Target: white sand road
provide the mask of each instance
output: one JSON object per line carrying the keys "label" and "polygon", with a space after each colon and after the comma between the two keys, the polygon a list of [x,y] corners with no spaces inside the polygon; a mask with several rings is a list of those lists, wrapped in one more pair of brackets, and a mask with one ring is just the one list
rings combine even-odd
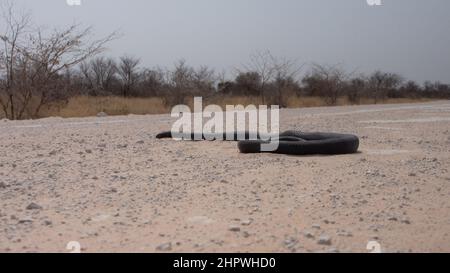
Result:
{"label": "white sand road", "polygon": [[173,120],[168,115],[77,118],[72,119],[52,118],[33,121],[0,121],[0,252],[66,252],[67,242],[78,241],[85,252],[330,252],[367,252],[368,241],[377,241],[385,252],[450,252],[450,100],[417,104],[384,105],[297,109],[281,110],[281,129],[296,129],[306,131],[329,131],[358,134],[361,139],[360,153],[340,156],[310,156],[302,157],[271,154],[240,154],[234,142],[180,142],[169,140],[157,140],[153,137],[161,131],[170,129]]}

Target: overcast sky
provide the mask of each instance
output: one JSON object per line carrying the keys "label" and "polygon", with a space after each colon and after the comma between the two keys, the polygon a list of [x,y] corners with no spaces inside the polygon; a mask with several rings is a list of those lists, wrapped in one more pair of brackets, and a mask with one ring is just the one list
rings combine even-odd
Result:
{"label": "overcast sky", "polygon": [[368,72],[378,69],[391,72],[397,72],[408,78],[422,82],[426,80],[439,80],[450,84],[450,0],[382,0],[383,6],[369,6],[365,0],[82,0],[82,6],[68,6],[65,0],[18,0],[20,4],[32,11],[35,22],[49,27],[66,25],[75,21],[87,25],[93,25],[100,36],[118,29],[125,36],[110,44],[110,55],[119,56],[125,53],[142,58],[142,64],[151,67],[156,65],[171,66],[177,59],[184,58],[193,66],[208,65],[220,70],[225,69],[230,70],[246,62],[252,52],[269,50],[276,56],[298,59],[302,63],[316,62],[326,64],[342,63],[347,69]]}

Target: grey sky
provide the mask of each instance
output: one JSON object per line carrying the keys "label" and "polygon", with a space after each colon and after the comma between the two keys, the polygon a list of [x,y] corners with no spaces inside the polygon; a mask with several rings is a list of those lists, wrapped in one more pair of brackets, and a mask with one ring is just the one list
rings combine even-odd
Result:
{"label": "grey sky", "polygon": [[399,73],[410,79],[421,82],[425,80],[439,80],[450,84],[450,0],[382,0],[384,6],[374,7],[367,5],[366,0],[127,0],[82,0],[82,5],[77,7],[67,5],[65,0],[20,0],[33,14],[34,20],[39,24],[64,26],[74,21],[94,26],[99,35],[118,29],[124,34],[123,38],[112,43],[108,54],[115,56],[127,53],[142,58],[143,65],[151,67],[156,65],[169,66],[182,57],[195,66],[205,64],[220,70],[225,69],[229,70],[247,61],[250,54],[256,51],[270,50],[276,56],[294,58],[306,63],[313,62],[328,64],[342,63],[347,70],[357,69],[361,72],[369,72],[376,69]]}

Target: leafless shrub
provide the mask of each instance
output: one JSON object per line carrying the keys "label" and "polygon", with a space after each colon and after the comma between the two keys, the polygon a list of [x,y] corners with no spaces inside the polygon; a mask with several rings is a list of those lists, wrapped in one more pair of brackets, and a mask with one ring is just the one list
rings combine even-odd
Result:
{"label": "leafless shrub", "polygon": [[88,94],[95,96],[101,95],[105,95],[110,93],[114,93],[115,84],[117,83],[117,71],[118,71],[116,62],[111,58],[99,57],[94,59],[89,62],[84,62],[80,64],[80,70],[83,76],[84,81],[86,86],[88,90]]}
{"label": "leafless shrub", "polygon": [[215,83],[218,77],[213,70],[205,66],[196,69],[188,65],[183,59],[176,62],[174,68],[168,71],[167,84],[167,92],[164,96],[167,105],[174,105],[186,103],[187,97],[200,96],[209,97],[215,90]]}
{"label": "leafless shrub", "polygon": [[273,102],[281,107],[287,107],[287,102],[284,98],[298,93],[299,85],[297,79],[299,73],[303,67],[303,65],[298,65],[296,61],[285,59],[279,59],[273,58],[274,66],[274,78],[273,83],[275,94],[276,100],[277,101]]}
{"label": "leafless shrub", "polygon": [[369,90],[373,99],[376,105],[380,100],[383,100],[387,98],[390,91],[397,88],[401,83],[403,81],[401,76],[397,75],[399,74],[380,72],[382,71],[376,71],[370,76],[369,81]]}
{"label": "leafless shrub", "polygon": [[333,66],[329,66],[314,64],[310,73],[302,81],[305,86],[305,88],[309,94],[314,96],[316,95],[324,97],[328,105],[336,105],[339,96],[341,96],[344,82],[348,78],[348,74],[338,65]]}
{"label": "leafless shrub", "polygon": [[352,79],[345,85],[346,92],[348,98],[351,103],[359,104],[365,92],[367,85],[367,81],[364,76],[360,76]]}
{"label": "leafless shrub", "polygon": [[139,87],[139,95],[143,97],[158,96],[163,97],[167,93],[166,74],[164,70],[160,68],[154,69],[146,69],[141,73]]}
{"label": "leafless shrub", "polygon": [[265,94],[267,85],[273,80],[276,70],[274,62],[274,58],[270,51],[263,52],[257,52],[251,55],[249,63],[244,65],[244,71],[238,70],[239,74],[246,73],[257,73],[259,78],[259,84],[258,89],[259,95],[261,99],[262,104],[265,104]]}
{"label": "leafless shrub", "polygon": [[138,68],[140,61],[139,59],[129,56],[124,56],[120,58],[120,62],[118,66],[118,74],[119,74],[122,86],[122,93],[124,97],[130,96],[135,90],[135,88],[139,80],[139,76],[140,74]]}
{"label": "leafless shrub", "polygon": [[[36,117],[42,107],[61,95],[57,93],[61,90],[63,74],[73,67],[103,51],[105,44],[117,36],[115,32],[101,39],[89,41],[92,28],[82,28],[78,25],[72,25],[62,30],[55,30],[49,33],[38,27],[34,27],[31,32],[31,21],[29,15],[16,13],[13,3],[9,2],[2,9],[6,30],[0,37],[3,44],[0,61],[2,83],[0,89],[0,103],[6,117],[12,119],[21,119],[27,111],[32,117]],[[38,100],[33,109],[29,109],[32,100]]]}

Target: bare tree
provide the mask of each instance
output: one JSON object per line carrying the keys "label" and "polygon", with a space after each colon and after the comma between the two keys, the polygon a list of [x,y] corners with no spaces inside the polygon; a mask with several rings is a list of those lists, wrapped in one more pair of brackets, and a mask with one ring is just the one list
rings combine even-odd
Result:
{"label": "bare tree", "polygon": [[80,70],[88,84],[89,92],[95,96],[96,96],[106,92],[112,92],[112,90],[117,71],[117,66],[114,60],[111,58],[98,57],[88,63],[84,62],[80,64]]}
{"label": "bare tree", "polygon": [[128,56],[124,56],[120,58],[120,63],[118,68],[118,72],[120,76],[122,83],[122,92],[124,97],[126,97],[130,95],[137,83],[139,78],[139,74],[138,67],[140,60],[136,58]]}
{"label": "bare tree", "polygon": [[193,81],[196,94],[196,95],[200,95],[207,96],[211,94],[215,87],[214,86],[218,78],[214,70],[206,66],[201,66],[201,67],[195,70],[193,74]]}
{"label": "bare tree", "polygon": [[314,64],[312,68],[312,72],[303,81],[303,83],[307,84],[307,89],[313,90],[311,92],[324,97],[327,104],[332,105],[336,105],[338,99],[341,94],[343,84],[348,76],[348,75],[339,65],[329,66]]}
{"label": "bare tree", "polygon": [[[82,28],[78,25],[72,25],[62,30],[55,30],[49,33],[45,32],[39,27],[34,27],[33,31],[26,32],[31,24],[30,17],[26,15],[16,15],[13,5],[9,4],[5,10],[7,14],[3,16],[8,30],[0,37],[4,44],[1,61],[5,64],[0,67],[6,67],[6,79],[0,91],[2,99],[1,103],[7,118],[16,119],[21,119],[26,111],[30,112],[33,117],[37,116],[42,107],[56,97],[56,93],[61,91],[60,82],[65,71],[79,64],[89,58],[103,51],[106,44],[118,35],[114,33],[97,40],[90,40],[92,28]],[[33,98],[37,101],[33,112],[28,109]],[[20,80],[16,77],[20,72]],[[5,104],[5,94],[8,98]]]}
{"label": "bare tree", "polygon": [[412,81],[408,81],[398,89],[397,97],[403,97],[416,98],[420,97],[420,95],[422,91],[422,89],[416,82]]}
{"label": "bare tree", "polygon": [[0,51],[0,77],[1,81],[0,90],[0,102],[6,118],[15,119],[16,115],[15,102],[16,104],[15,95],[17,92],[17,88],[15,84],[17,81],[16,77],[17,71],[16,66],[22,56],[20,56],[20,47],[22,42],[21,37],[29,31],[30,23],[30,15],[26,13],[15,15],[14,7],[12,2],[8,1],[0,4],[0,8],[2,12],[2,18],[4,22],[5,29],[1,30],[0,37],[3,45]]}
{"label": "bare tree", "polygon": [[298,89],[298,84],[296,80],[297,77],[304,65],[298,65],[296,60],[290,60],[283,58],[279,59],[273,58],[274,63],[273,71],[274,69],[274,83],[276,94],[277,100],[277,104],[281,107],[286,107],[287,105],[285,100],[283,96],[285,92],[292,91],[297,91],[294,89]]}
{"label": "bare tree", "polygon": [[174,105],[184,103],[184,98],[186,94],[191,93],[194,89],[193,81],[195,72],[193,68],[187,65],[185,60],[182,59],[176,62],[175,65],[174,70],[169,72],[169,83],[171,86],[171,90],[173,93],[172,98],[166,103]]}
{"label": "bare tree", "polygon": [[347,91],[347,96],[350,102],[353,103],[360,103],[361,98],[363,94],[365,91],[367,85],[367,81],[364,76],[361,75],[361,76],[353,78],[348,82],[346,87]]}
{"label": "bare tree", "polygon": [[424,83],[423,92],[423,96],[433,98],[439,98],[450,99],[450,84],[444,84],[438,81],[433,83],[434,82],[427,81]]}
{"label": "bare tree", "polygon": [[161,68],[156,68],[154,69],[146,69],[141,73],[140,80],[140,90],[139,94],[142,96],[164,96],[163,91],[165,91],[167,86],[165,76],[166,78],[166,72]]}
{"label": "bare tree", "polygon": [[36,94],[40,100],[35,111],[36,116],[39,112],[40,108],[51,100],[54,93],[59,91],[55,87],[52,80],[56,80],[61,72],[77,65],[89,58],[98,54],[105,50],[105,44],[109,42],[117,36],[115,32],[103,38],[92,41],[88,41],[92,31],[92,27],[82,28],[78,25],[73,25],[63,30],[59,31],[57,30],[47,36],[39,30],[36,37],[31,38],[31,43],[37,46],[33,48],[25,48],[24,53],[32,59],[36,68],[37,80],[35,87]]}
{"label": "bare tree", "polygon": [[377,71],[370,76],[369,81],[370,88],[372,95],[374,99],[374,103],[377,104],[379,100],[384,100],[387,96],[389,91],[393,89],[398,87],[401,83],[403,81],[401,76],[393,73],[388,73]]}
{"label": "bare tree", "polygon": [[[263,52],[258,52],[250,56],[250,62],[246,65],[244,65],[244,69],[248,72],[255,72],[259,74],[260,80],[259,92],[262,104],[265,104],[265,91],[268,83],[272,81],[276,72],[275,59],[269,51]],[[242,73],[243,71],[238,70],[239,73]]]}

